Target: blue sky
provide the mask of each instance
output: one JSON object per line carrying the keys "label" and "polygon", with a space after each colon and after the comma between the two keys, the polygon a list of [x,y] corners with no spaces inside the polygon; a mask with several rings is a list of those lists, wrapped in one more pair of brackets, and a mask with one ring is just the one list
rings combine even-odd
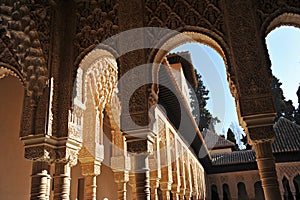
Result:
{"label": "blue sky", "polygon": [[267,36],[266,41],[270,57],[272,64],[272,71],[275,76],[281,80],[282,84],[282,88],[286,99],[291,99],[295,107],[298,107],[298,101],[296,93],[300,83],[300,29],[293,27],[284,26],[274,30]]}
{"label": "blue sky", "polygon": [[[193,65],[202,76],[202,79],[210,92],[209,95],[210,99],[208,103],[207,107],[213,115],[218,117],[221,121],[216,127],[217,134],[225,134],[227,130],[232,122],[238,122],[234,100],[230,92],[227,80],[225,65],[220,55],[216,51],[209,47],[198,43],[189,43],[178,47],[170,52],[189,51],[191,54]],[[281,27],[274,30],[267,36],[266,41],[272,64],[272,70],[274,75],[283,83],[282,87],[286,99],[291,99],[296,107],[298,106],[298,102],[296,92],[298,88],[300,81],[300,30],[293,27]]]}

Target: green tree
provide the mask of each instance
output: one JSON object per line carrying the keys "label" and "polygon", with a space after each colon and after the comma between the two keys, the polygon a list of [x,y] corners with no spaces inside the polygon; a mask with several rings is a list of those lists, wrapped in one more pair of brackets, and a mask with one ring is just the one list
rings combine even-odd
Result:
{"label": "green tree", "polygon": [[247,137],[247,135],[242,135],[241,141],[246,148],[246,150],[248,150],[252,149],[251,145],[249,145]]}
{"label": "green tree", "polygon": [[[197,80],[197,85],[194,89],[194,94],[196,95],[191,95],[191,106],[193,111],[192,111],[195,118],[199,123],[198,127],[199,127],[200,132],[201,131],[208,129],[214,131],[214,126],[221,121],[217,117],[213,117],[209,110],[206,108],[207,104],[208,99],[209,101],[208,93],[209,95],[209,90],[207,90],[202,80],[202,76],[195,69],[195,72]],[[197,109],[195,108],[199,108],[199,110]]]}
{"label": "green tree", "polygon": [[235,146],[233,149],[235,151],[239,150],[239,147],[237,143],[236,142],[235,134],[234,133],[231,129],[230,127],[227,132],[227,140],[231,141],[232,142],[236,145]]}
{"label": "green tree", "polygon": [[296,92],[298,99],[298,107],[295,112],[294,119],[297,124],[300,125],[300,87],[299,85],[297,92]]}
{"label": "green tree", "polygon": [[279,79],[274,76],[273,75],[272,84],[272,89],[275,105],[275,106],[277,113],[275,119],[276,122],[280,117],[284,117],[290,120],[291,121],[295,121],[294,119],[295,109],[291,100],[286,101],[283,92],[283,91],[281,88],[282,83],[279,80]]}

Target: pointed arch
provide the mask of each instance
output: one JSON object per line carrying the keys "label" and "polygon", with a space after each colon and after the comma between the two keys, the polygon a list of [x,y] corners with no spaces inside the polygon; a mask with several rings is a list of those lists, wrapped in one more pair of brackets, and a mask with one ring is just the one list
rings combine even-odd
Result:
{"label": "pointed arch", "polygon": [[290,188],[290,184],[287,178],[286,177],[285,175],[282,180],[282,184],[284,189],[284,200],[293,200],[293,196]]}

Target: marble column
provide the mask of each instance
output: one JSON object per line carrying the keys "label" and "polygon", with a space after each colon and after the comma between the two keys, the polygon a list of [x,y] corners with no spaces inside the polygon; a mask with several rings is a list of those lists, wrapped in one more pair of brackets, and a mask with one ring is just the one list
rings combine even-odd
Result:
{"label": "marble column", "polygon": [[148,164],[148,155],[147,153],[144,153],[136,155],[135,159],[135,163],[136,167],[135,166],[136,171],[135,176],[136,188],[136,192],[137,200],[150,200],[150,173]]}
{"label": "marble column", "polygon": [[151,199],[152,200],[157,200],[158,198],[157,189],[159,186],[159,179],[156,174],[158,173],[154,172],[150,172],[150,189],[151,195],[150,193]]}
{"label": "marble column", "polygon": [[71,167],[69,162],[57,162],[59,163],[55,163],[54,185],[54,200],[69,200],[70,198],[70,182],[71,178],[70,175],[71,171]]}
{"label": "marble column", "polygon": [[44,161],[33,161],[32,166],[31,185],[31,195],[30,199],[33,200],[49,200],[50,192],[50,184],[51,180],[50,171],[50,165],[48,162]]}
{"label": "marble column", "polygon": [[160,184],[160,188],[162,192],[162,199],[165,200],[170,200],[171,198],[171,192],[170,194],[171,190],[171,183],[169,182],[161,182]]}
{"label": "marble column", "polygon": [[117,183],[118,190],[117,194],[118,192],[118,200],[126,200],[127,191],[127,187],[126,187],[129,180],[129,175],[127,171],[121,171],[117,172],[114,172],[114,178],[116,183]]}
{"label": "marble column", "polygon": [[262,187],[263,187],[266,200],[279,200],[281,199],[280,195],[279,186],[276,173],[274,157],[273,157],[271,145],[271,141],[264,141],[266,142],[262,142],[254,144],[254,146],[256,154],[256,159],[260,176],[261,181],[262,183]]}
{"label": "marble column", "polygon": [[88,200],[96,200],[96,192],[97,184],[96,179],[99,174],[100,176],[101,170],[101,163],[100,161],[92,160],[94,161],[83,163],[81,163],[82,169],[82,174],[85,178],[84,185],[85,195],[85,199]]}

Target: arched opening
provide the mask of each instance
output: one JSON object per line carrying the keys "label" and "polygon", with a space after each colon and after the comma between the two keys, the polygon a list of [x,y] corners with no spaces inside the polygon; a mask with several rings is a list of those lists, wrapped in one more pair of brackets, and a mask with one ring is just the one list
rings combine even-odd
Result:
{"label": "arched opening", "polygon": [[286,13],[274,19],[270,24],[267,30],[266,44],[271,62],[271,67],[273,76],[272,85],[272,90],[274,98],[277,115],[275,121],[277,121],[280,117],[284,117],[293,122],[300,124],[300,109],[298,99],[300,98],[297,92],[300,83],[298,75],[300,72],[300,66],[298,53],[296,53],[300,51],[300,28],[300,15],[288,14]]}
{"label": "arched opening", "polygon": [[298,175],[294,177],[293,181],[295,189],[296,195],[296,200],[300,200],[300,175]]}
{"label": "arched opening", "polygon": [[284,200],[293,200],[293,196],[291,191],[288,179],[285,177],[284,178],[283,176],[282,183],[284,190]]}
{"label": "arched opening", "polygon": [[248,196],[245,184],[243,182],[239,182],[237,185],[238,191],[238,200],[247,200],[249,199]]}
{"label": "arched opening", "polygon": [[211,199],[218,200],[220,200],[218,192],[217,187],[216,185],[212,185],[211,188]]}
{"label": "arched opening", "polygon": [[30,185],[31,165],[31,161],[24,159],[24,146],[19,138],[21,115],[22,117],[22,109],[24,94],[24,89],[17,78],[9,75],[10,73],[5,74],[1,73],[4,69],[0,67],[0,95],[1,93],[0,102],[0,152],[1,150],[0,158],[1,162],[0,169],[0,199],[12,200],[19,199],[30,199]]}
{"label": "arched opening", "polygon": [[[237,109],[239,112],[239,106],[232,96],[237,97],[237,91],[235,85],[235,80],[230,79],[234,76],[234,70],[230,68],[230,58],[227,53],[227,48],[221,40],[217,41],[201,33],[191,32],[186,32],[174,36],[163,44],[157,52],[153,60],[156,65],[164,63],[164,59],[167,57],[169,64],[173,64],[168,57],[168,52],[175,53],[183,46],[188,45],[192,45],[201,46],[200,49],[205,55],[210,65],[214,67],[206,66],[208,63],[202,63],[202,68],[208,69],[209,73],[212,74],[210,78],[210,84],[215,90],[211,92],[213,101],[210,102],[210,108],[215,111],[212,118],[211,123],[208,123],[209,125],[214,124],[218,121],[215,116],[221,121],[221,124],[217,124],[217,128],[216,133],[225,135],[227,130],[232,123],[237,127],[236,135],[240,137],[244,134],[242,129],[239,125],[239,115],[237,115]],[[168,103],[164,103],[161,97],[165,90],[160,84],[163,78],[162,67],[154,67],[153,74],[153,79],[158,79],[159,86],[158,93],[159,104],[163,104],[163,108],[167,105],[165,110],[169,110],[170,104]],[[177,129],[180,123],[180,118],[173,117],[167,112],[168,117],[177,119],[177,121],[171,121]],[[215,57],[210,59],[211,52],[218,56],[218,70],[214,65]],[[244,148],[239,137],[237,140],[240,147]],[[173,116],[179,110],[177,105],[173,107],[177,107],[176,112],[170,112]],[[219,69],[222,69],[222,78],[219,77]],[[199,57],[199,51],[196,51],[195,55]],[[180,104],[174,100],[174,105]],[[201,65],[201,64],[193,62],[194,65]],[[189,139],[184,138],[190,143]],[[175,95],[171,98],[175,99]],[[198,154],[197,149],[195,154]],[[202,50],[204,46],[205,50]],[[229,87],[227,86],[229,81]]]}
{"label": "arched opening", "polygon": [[262,200],[266,199],[264,197],[264,192],[262,186],[261,181],[259,181],[254,184],[255,195],[255,199],[258,200]]}
{"label": "arched opening", "polygon": [[[72,123],[79,131],[79,136],[82,140],[82,147],[78,154],[79,162],[72,170],[71,198],[81,198],[78,196],[84,192],[85,198],[91,193],[93,185],[97,185],[96,190],[96,197],[100,199],[108,198],[109,199],[118,199],[118,186],[115,180],[114,173],[112,167],[112,162],[113,152],[119,156],[123,146],[114,145],[114,138],[119,137],[120,132],[119,125],[119,104],[116,91],[118,76],[118,67],[116,61],[113,55],[106,51],[101,49],[93,49],[82,61],[79,66],[73,90],[73,100]],[[83,180],[84,186],[80,188],[80,180]],[[123,145],[120,140],[118,145]],[[79,192],[79,189],[84,190]]]}
{"label": "arched opening", "polygon": [[[200,131],[208,129],[226,137],[227,132],[230,127],[233,130],[236,137],[237,144],[242,148],[244,148],[240,140],[242,135],[244,134],[242,129],[240,128],[235,99],[232,95],[238,95],[233,92],[234,85],[228,85],[228,80],[230,83],[230,78],[224,58],[216,50],[211,47],[201,43],[194,42],[192,43],[184,44],[172,50],[171,53],[180,55],[183,52],[189,52],[191,57],[192,64],[197,71],[196,77],[197,75],[198,86],[205,87],[204,89],[197,89],[194,95],[203,94],[208,90],[208,95],[204,96],[200,99],[197,99],[199,104],[199,119],[195,119],[198,122]],[[208,100],[203,101],[204,97]],[[210,118],[210,122],[206,120]],[[191,103],[193,108],[195,106]],[[205,142],[211,142],[210,140]]]}
{"label": "arched opening", "polygon": [[223,184],[222,188],[223,190],[223,200],[231,200],[231,196],[228,184]]}

